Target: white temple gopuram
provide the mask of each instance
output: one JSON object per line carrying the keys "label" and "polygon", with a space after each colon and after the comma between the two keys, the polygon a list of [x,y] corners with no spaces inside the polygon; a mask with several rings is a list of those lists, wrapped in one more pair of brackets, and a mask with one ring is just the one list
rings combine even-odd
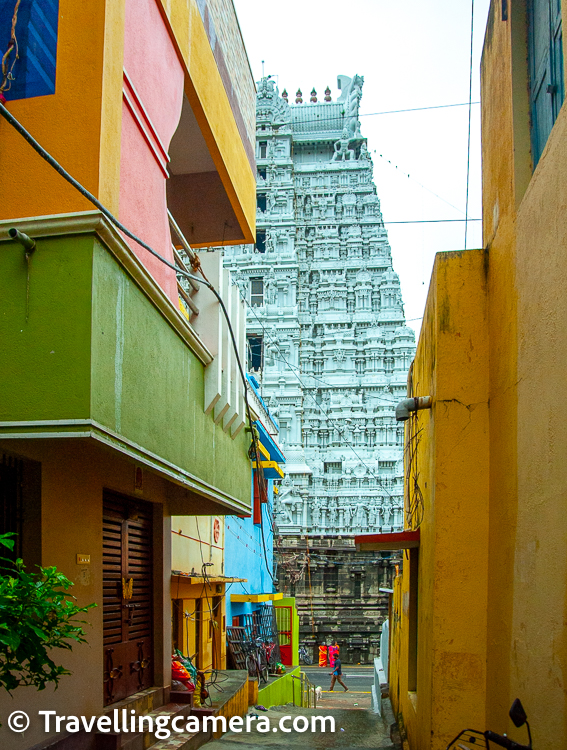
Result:
{"label": "white temple gopuram", "polygon": [[[248,369],[258,381],[263,398],[280,425],[280,440],[287,462],[275,509],[280,545],[279,587],[300,597],[307,583],[305,550],[310,557],[310,607],[302,606],[302,631],[313,632],[312,615],[307,613],[316,597],[319,622],[327,618],[330,597],[356,593],[363,599],[376,598],[390,568],[388,561],[360,568],[360,584],[353,583],[354,533],[401,530],[403,526],[403,427],[395,422],[394,407],[406,393],[407,372],[414,355],[414,331],[406,326],[399,280],[393,269],[390,248],[373,179],[373,165],[358,116],[364,78],[339,76],[340,97],[333,101],[328,87],[321,102],[313,89],[309,101],[298,91],[293,102],[269,77],[259,81],[257,100],[257,245],[226,247],[224,260],[247,303]],[[368,642],[353,654],[364,659],[374,651]],[[351,636],[366,630],[356,621]],[[331,625],[334,616],[331,611],[329,635],[338,633]],[[316,637],[320,641],[327,631],[323,626]]]}

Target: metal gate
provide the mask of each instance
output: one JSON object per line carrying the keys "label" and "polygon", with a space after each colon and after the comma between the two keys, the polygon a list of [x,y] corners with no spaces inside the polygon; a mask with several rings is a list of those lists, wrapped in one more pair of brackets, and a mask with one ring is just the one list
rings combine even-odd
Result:
{"label": "metal gate", "polygon": [[246,669],[246,644],[260,638],[264,643],[275,644],[272,653],[271,663],[281,662],[280,642],[275,607],[263,604],[256,612],[240,615],[238,618],[240,625],[227,627],[227,641],[230,654],[237,669]]}
{"label": "metal gate", "polygon": [[105,704],[116,702],[152,685],[153,679],[152,605],[153,601],[152,538],[152,520],[153,510],[151,504],[105,492],[103,500],[103,632],[104,654],[104,696]]}

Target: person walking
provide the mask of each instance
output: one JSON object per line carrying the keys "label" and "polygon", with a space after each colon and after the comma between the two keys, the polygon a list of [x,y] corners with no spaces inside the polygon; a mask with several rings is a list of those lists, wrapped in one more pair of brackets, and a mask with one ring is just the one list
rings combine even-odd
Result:
{"label": "person walking", "polygon": [[329,691],[332,692],[336,681],[338,681],[343,687],[345,692],[347,692],[348,688],[341,678],[342,672],[342,666],[340,658],[337,656],[335,659],[333,672],[328,674],[332,675],[331,683]]}
{"label": "person walking", "polygon": [[339,657],[339,646],[337,641],[335,640],[332,645],[328,647],[329,661],[329,666],[334,670],[334,665],[335,659]]}

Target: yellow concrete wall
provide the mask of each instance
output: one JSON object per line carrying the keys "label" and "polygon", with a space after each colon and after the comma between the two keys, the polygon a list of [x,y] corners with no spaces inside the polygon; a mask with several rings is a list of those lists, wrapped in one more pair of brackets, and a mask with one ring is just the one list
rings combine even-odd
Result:
{"label": "yellow concrete wall", "polygon": [[[522,698],[539,747],[555,747],[563,742],[567,729],[565,612],[567,608],[567,523],[565,508],[567,431],[564,407],[556,395],[564,388],[567,351],[565,286],[566,280],[567,223],[564,217],[567,199],[565,139],[567,135],[567,114],[563,105],[540,161],[532,175],[528,138],[529,121],[522,103],[526,93],[514,82],[525,80],[525,39],[521,25],[524,4],[514,0],[511,8],[516,24],[493,24],[483,59],[483,111],[484,215],[489,223],[495,193],[509,209],[490,240],[491,354],[491,464],[495,467],[491,479],[492,512],[491,565],[501,571],[502,581],[494,582],[488,599],[491,605],[490,640],[492,657],[487,686],[487,703],[490,726],[525,741],[525,732],[512,729],[506,713],[514,697]],[[502,108],[502,87],[507,88],[512,105]],[[498,472],[497,463],[509,456],[509,471]],[[512,165],[505,174],[495,166],[504,162]],[[497,133],[508,133],[500,144]]]}
{"label": "yellow concrete wall", "polygon": [[565,740],[567,729],[566,671],[567,667],[567,511],[567,407],[559,396],[567,382],[567,264],[567,185],[565,177],[567,173],[567,113],[564,106],[521,204],[516,221],[517,266],[516,279],[518,316],[517,387],[517,419],[518,487],[514,551],[514,580],[512,605],[507,614],[511,637],[508,650],[510,682],[509,701],[518,695],[523,700],[541,747],[552,747]]}
{"label": "yellow concrete wall", "polygon": [[[114,211],[118,210],[121,111],[122,105],[122,58],[124,27],[123,3],[112,0],[94,0],[88,3],[78,3],[73,0],[60,0],[57,59],[56,94],[8,102],[8,108],[46,149],[77,179]],[[0,141],[2,145],[2,168],[0,172],[1,218],[10,218],[64,213],[90,209],[92,205],[45,163],[10,125],[0,118]]]}
{"label": "yellow concrete wall", "polygon": [[[213,648],[220,657],[222,669],[226,667],[226,587],[224,583],[210,582],[189,583],[181,577],[173,577],[171,588],[171,596],[173,603],[173,617],[179,617],[175,602],[182,602],[182,611],[190,615],[180,619],[180,636],[182,631],[182,652],[193,657],[197,650],[196,628],[200,627],[200,643],[198,664],[200,669],[210,669],[213,663]],[[193,570],[197,576],[201,576],[204,563],[213,562],[212,566],[206,566],[206,576],[213,579],[224,574],[224,518],[216,516],[173,516],[171,520],[171,536],[172,570],[190,574]],[[195,614],[196,600],[201,600],[202,622],[198,623]],[[214,540],[214,522],[216,518],[220,524],[220,536],[217,544]]]}
{"label": "yellow concrete wall", "polygon": [[510,613],[513,607],[514,547],[518,479],[517,422],[517,310],[515,220],[516,204],[520,202],[525,188],[525,162],[530,162],[529,129],[527,122],[527,96],[520,69],[512,76],[513,60],[526,60],[525,35],[521,34],[525,20],[516,1],[510,8],[510,22],[502,22],[499,3],[492,3],[487,27],[481,72],[483,169],[483,218],[484,244],[489,254],[489,307],[491,419],[490,428],[490,567],[499,574],[490,577],[488,587],[489,629],[487,648],[490,674],[499,674],[499,680],[487,679],[486,702],[487,726],[504,732],[512,699],[508,688],[510,671],[509,647],[511,632]]}
{"label": "yellow concrete wall", "polygon": [[[57,59],[56,94],[9,102],[8,108],[46,149],[78,180],[117,215],[119,207],[120,150],[122,114],[122,78],[124,39],[124,0],[94,0],[88,3],[60,0]],[[255,175],[245,150],[195,0],[156,0],[167,23],[185,72],[185,89],[224,186],[247,242],[254,242],[256,208]],[[4,120],[0,118],[0,140],[2,144],[2,169],[0,173],[0,219],[65,213],[90,209],[92,205],[44,162]]]}
{"label": "yellow concrete wall", "polygon": [[[418,454],[425,508],[420,551],[418,693],[407,694],[408,628],[406,605],[409,588],[407,565],[395,584],[392,632],[391,695],[412,748],[444,747],[448,738],[467,725],[507,733],[518,742],[526,742],[526,730],[513,728],[507,712],[514,698],[520,697],[528,714],[537,748],[562,747],[567,730],[565,613],[567,609],[567,515],[564,508],[567,485],[567,407],[560,396],[567,381],[567,294],[567,180],[567,110],[562,107],[538,166],[533,170],[530,151],[526,56],[526,3],[510,0],[508,21],[502,21],[500,1],[493,0],[487,27],[482,66],[483,215],[485,257],[478,251],[437,257],[414,372],[415,389],[422,395],[431,386],[435,402],[431,413],[419,413],[422,441]],[[480,381],[467,384],[467,391],[487,389],[491,412],[468,409],[470,418],[456,435],[463,396],[454,395],[472,375]],[[448,431],[439,399],[443,390],[453,425]],[[463,260],[475,259],[464,276]],[[451,333],[442,321],[450,321]]]}
{"label": "yellow concrete wall", "polygon": [[[567,311],[565,291],[567,235],[565,212],[567,199],[565,138],[567,134],[567,114],[563,106],[533,176],[529,143],[529,117],[527,113],[524,3],[512,0],[510,24],[498,23],[498,3],[493,3],[482,66],[484,198],[485,239],[490,251],[491,387],[491,568],[500,572],[489,587],[489,672],[487,684],[487,716],[490,727],[525,742],[525,730],[514,730],[506,714],[514,697],[522,698],[539,747],[555,747],[563,742],[567,729],[565,612],[567,608],[567,525],[564,498],[567,485],[565,409],[555,395],[564,387],[567,340],[564,323]],[[497,226],[492,218],[496,199],[500,205],[500,220]]]}
{"label": "yellow concrete wall", "polygon": [[412,748],[441,750],[463,726],[484,725],[484,695],[486,675],[486,593],[488,577],[488,343],[487,331],[486,262],[484,251],[437,254],[413,370],[413,395],[434,397],[432,409],[418,412],[419,439],[417,471],[424,504],[418,571],[418,609],[417,690],[410,690],[409,608],[410,589],[408,552],[403,557],[403,576],[395,579],[390,676],[390,690],[393,706]]}

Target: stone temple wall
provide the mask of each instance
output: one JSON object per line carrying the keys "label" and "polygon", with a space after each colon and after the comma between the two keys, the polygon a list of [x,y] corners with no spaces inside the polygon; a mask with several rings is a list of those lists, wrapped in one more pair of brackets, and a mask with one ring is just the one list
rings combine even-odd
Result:
{"label": "stone temple wall", "polygon": [[[327,637],[325,627],[312,623],[311,606],[318,596],[317,610],[322,617],[344,622],[335,616],[344,603],[326,593],[324,567],[340,569],[341,595],[352,595],[348,581],[356,581],[356,555],[352,538],[355,533],[400,530],[403,526],[403,428],[395,422],[394,407],[406,392],[407,371],[415,353],[414,333],[405,323],[399,280],[392,267],[391,253],[372,176],[373,164],[357,117],[364,79],[340,76],[341,96],[332,102],[329,89],[321,102],[313,91],[308,102],[298,91],[292,104],[285,90],[280,94],[271,78],[258,83],[256,140],[257,182],[257,245],[225,248],[225,261],[248,304],[247,325],[249,349],[248,367],[260,383],[263,397],[280,424],[280,441],[287,458],[286,471],[275,506],[275,520],[280,534],[278,579],[280,589],[298,596],[304,636]],[[354,649],[357,631],[335,624],[333,634],[364,661],[374,655],[386,599],[367,580],[355,589],[366,601],[352,624],[365,633],[366,646]],[[297,561],[320,542],[325,553],[296,572]],[[391,561],[377,554],[376,569],[384,570],[383,581],[391,580]]]}

